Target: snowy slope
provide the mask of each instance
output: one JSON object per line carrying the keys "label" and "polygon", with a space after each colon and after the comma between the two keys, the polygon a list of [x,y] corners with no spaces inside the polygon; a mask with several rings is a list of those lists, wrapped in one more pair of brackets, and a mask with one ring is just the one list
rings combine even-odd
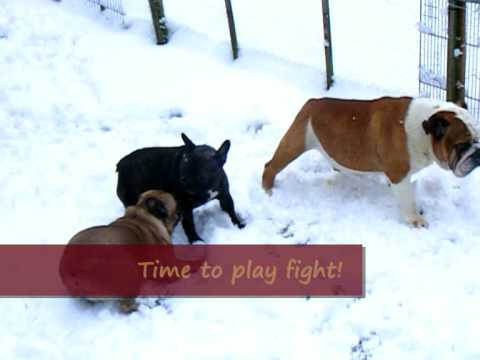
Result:
{"label": "snowy slope", "polygon": [[[429,230],[413,230],[400,223],[396,205],[383,178],[372,176],[334,175],[318,153],[308,153],[280,174],[273,198],[268,198],[259,187],[262,169],[296,112],[307,98],[325,96],[319,1],[290,2],[241,0],[234,3],[242,56],[236,63],[231,61],[223,1],[164,1],[173,34],[168,46],[155,47],[146,1],[125,1],[130,28],[124,29],[116,17],[105,16],[78,0],[65,0],[60,3],[47,0],[0,1],[0,190],[3,243],[65,244],[76,231],[92,225],[106,223],[123,213],[115,194],[115,164],[122,155],[142,146],[179,144],[182,130],[195,141],[219,146],[226,137],[233,141],[226,167],[237,208],[249,224],[242,231],[234,227],[214,202],[196,211],[198,232],[211,243],[310,243],[327,244],[360,243],[366,247],[366,295],[365,299],[168,299],[152,309],[146,306],[131,316],[121,316],[108,304],[91,308],[73,300],[33,299],[4,299],[0,301],[0,341],[3,359],[135,359],[139,358],[220,359],[479,359],[477,335],[480,283],[475,270],[480,251],[479,171],[462,180],[434,166],[419,174],[418,198],[430,224]],[[357,1],[331,0],[337,82],[329,96],[368,98],[382,95],[415,94],[418,52],[416,25],[418,14],[417,1],[383,0]],[[186,243],[183,231],[177,228],[173,242]]]}

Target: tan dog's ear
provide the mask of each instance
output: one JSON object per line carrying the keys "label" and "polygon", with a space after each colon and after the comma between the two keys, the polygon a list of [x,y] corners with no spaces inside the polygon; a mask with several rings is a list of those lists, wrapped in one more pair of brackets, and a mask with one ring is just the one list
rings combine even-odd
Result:
{"label": "tan dog's ear", "polygon": [[145,204],[147,211],[156,217],[160,219],[166,219],[168,216],[168,212],[163,203],[160,201],[152,197],[150,197],[145,200]]}
{"label": "tan dog's ear", "polygon": [[443,116],[438,114],[434,114],[427,120],[422,123],[423,128],[426,134],[431,134],[436,140],[440,140],[445,134],[450,123]]}

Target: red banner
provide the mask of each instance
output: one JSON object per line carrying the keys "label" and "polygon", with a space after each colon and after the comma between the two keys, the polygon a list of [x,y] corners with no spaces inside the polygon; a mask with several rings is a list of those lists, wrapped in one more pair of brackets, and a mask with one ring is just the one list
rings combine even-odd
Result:
{"label": "red banner", "polygon": [[48,297],[68,296],[79,297],[189,296],[277,296],[325,296],[364,297],[364,253],[361,245],[179,245],[171,246],[151,245],[0,245],[0,296],[19,297],[37,296]]}

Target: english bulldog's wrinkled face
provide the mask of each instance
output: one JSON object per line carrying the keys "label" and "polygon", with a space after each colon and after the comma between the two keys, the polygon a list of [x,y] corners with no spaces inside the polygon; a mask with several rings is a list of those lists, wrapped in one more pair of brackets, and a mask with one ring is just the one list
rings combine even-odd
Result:
{"label": "english bulldog's wrinkled face", "polygon": [[457,177],[463,177],[467,175],[480,165],[480,144],[477,137],[466,124],[472,122],[470,114],[462,108],[457,111],[440,111],[434,114],[427,120],[423,122],[423,128],[426,133],[431,135],[432,147],[438,164],[445,169],[450,169]]}

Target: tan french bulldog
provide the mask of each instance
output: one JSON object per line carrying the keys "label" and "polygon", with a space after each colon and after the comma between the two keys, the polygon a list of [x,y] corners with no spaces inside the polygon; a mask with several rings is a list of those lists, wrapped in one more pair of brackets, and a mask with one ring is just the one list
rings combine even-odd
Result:
{"label": "tan french bulldog", "polygon": [[[150,190],[141,194],[137,204],[126,208],[124,216],[105,226],[97,226],[86,229],[78,233],[69,241],[68,245],[89,244],[114,244],[118,245],[143,244],[160,244],[167,245],[171,244],[171,237],[174,227],[178,220],[177,211],[177,205],[175,200],[171,194],[157,190]],[[60,270],[61,277],[67,289],[77,286],[76,279],[69,267],[68,262],[62,259]],[[137,306],[135,299],[129,298],[119,300],[120,310],[126,313],[136,310]],[[85,259],[85,263],[79,266],[89,266],[89,259]],[[88,300],[93,302],[103,299],[90,298]]]}
{"label": "tan french bulldog", "polygon": [[317,148],[330,162],[334,169],[361,172],[383,172],[388,178],[405,220],[416,227],[428,226],[424,218],[417,210],[413,185],[410,176],[434,162],[444,169],[450,170],[458,177],[466,176],[480,164],[479,127],[467,110],[453,103],[423,98],[397,97],[384,97],[373,100],[352,100],[329,98],[311,99],[303,106],[290,127],[281,140],[272,158],[265,166],[262,179],[262,186],[270,194],[276,175],[305,151]]}

